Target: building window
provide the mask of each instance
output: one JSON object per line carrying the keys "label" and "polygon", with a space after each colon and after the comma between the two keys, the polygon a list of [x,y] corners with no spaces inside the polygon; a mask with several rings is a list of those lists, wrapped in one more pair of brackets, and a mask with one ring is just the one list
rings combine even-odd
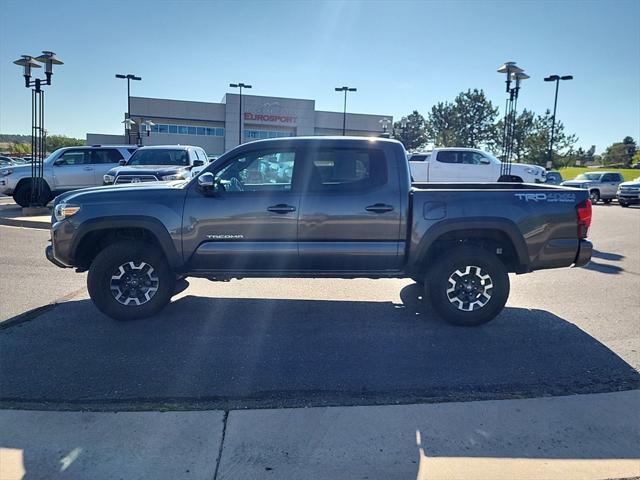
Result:
{"label": "building window", "polygon": [[151,131],[154,133],[174,134],[183,135],[188,135],[211,136],[224,137],[224,128],[218,128],[169,124],[157,124],[151,127]]}
{"label": "building window", "polygon": [[282,131],[255,130],[249,130],[244,130],[244,135],[245,139],[250,140],[287,137],[293,136],[294,134],[290,132]]}

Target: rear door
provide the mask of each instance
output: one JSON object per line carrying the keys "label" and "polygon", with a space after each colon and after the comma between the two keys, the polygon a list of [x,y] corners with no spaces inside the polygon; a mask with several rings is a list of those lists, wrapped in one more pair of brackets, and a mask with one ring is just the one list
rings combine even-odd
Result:
{"label": "rear door", "polygon": [[383,149],[374,147],[324,148],[320,147],[305,150],[305,186],[301,201],[298,231],[300,261],[303,269],[311,271],[344,272],[395,270],[400,269],[403,237],[400,233],[401,209],[401,196],[396,165],[388,160]]}
{"label": "rear door", "polygon": [[432,153],[429,165],[429,182],[453,182],[460,181],[460,168],[462,160],[462,156],[456,151],[446,150],[443,150]]}
{"label": "rear door", "polygon": [[214,195],[207,195],[198,189],[196,181],[189,189],[183,216],[183,247],[185,252],[196,251],[190,259],[189,270],[228,271],[238,274],[242,272],[281,272],[298,269],[297,226],[300,200],[298,174],[299,154],[296,149],[285,146],[281,148],[260,148],[239,154],[222,165],[214,172],[216,180],[226,189]]}
{"label": "rear door", "polygon": [[103,185],[103,176],[111,169],[118,166],[118,162],[124,158],[118,149],[108,149],[96,149],[92,151],[92,163],[94,170],[94,185]]}

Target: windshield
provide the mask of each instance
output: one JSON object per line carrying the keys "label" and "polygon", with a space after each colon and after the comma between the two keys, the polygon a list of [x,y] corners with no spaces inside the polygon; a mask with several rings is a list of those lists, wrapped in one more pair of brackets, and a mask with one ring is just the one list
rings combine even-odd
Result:
{"label": "windshield", "polygon": [[578,175],[575,179],[576,180],[582,180],[597,181],[601,178],[603,174],[599,173],[586,173]]}
{"label": "windshield", "polygon": [[189,166],[189,156],[187,150],[179,149],[172,150],[170,149],[150,149],[148,150],[138,150],[135,152],[127,163],[127,165],[159,165],[182,166]]}

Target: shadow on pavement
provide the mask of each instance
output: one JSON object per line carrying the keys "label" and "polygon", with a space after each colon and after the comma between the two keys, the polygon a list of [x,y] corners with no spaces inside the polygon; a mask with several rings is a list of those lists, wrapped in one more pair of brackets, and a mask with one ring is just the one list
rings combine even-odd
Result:
{"label": "shadow on pavement", "polygon": [[373,404],[551,395],[624,390],[640,386],[638,373],[611,350],[571,323],[546,311],[508,308],[492,322],[480,328],[451,327],[421,305],[419,286],[410,284],[401,291],[402,303],[272,299],[184,297],[174,302],[156,317],[132,322],[116,322],[100,314],[88,299],[65,303],[31,321],[0,330],[0,396],[4,402],[59,402],[77,405],[129,404],[143,405],[172,404],[194,408]]}

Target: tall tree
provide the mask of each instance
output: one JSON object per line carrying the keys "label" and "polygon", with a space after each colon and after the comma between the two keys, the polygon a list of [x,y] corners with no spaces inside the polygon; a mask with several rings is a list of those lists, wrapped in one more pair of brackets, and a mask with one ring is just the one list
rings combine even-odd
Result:
{"label": "tall tree", "polygon": [[420,149],[424,147],[428,140],[426,132],[426,122],[424,117],[415,109],[411,114],[407,116],[407,122],[405,127],[403,128],[400,121],[394,123],[393,128],[393,137],[403,143],[403,144],[408,151],[412,151]]}
{"label": "tall tree", "polygon": [[486,97],[483,90],[470,89],[459,94],[452,103],[446,102],[440,102],[431,108],[427,121],[427,131],[430,139],[437,146],[450,146],[480,148],[484,147],[489,148],[496,142],[496,119],[498,115],[498,109]]}
{"label": "tall tree", "polygon": [[635,153],[636,153],[637,149],[635,140],[632,137],[628,136],[623,139],[623,141],[614,143],[607,148],[603,156],[603,163],[608,165],[615,164],[620,164],[626,166],[630,166]]}

